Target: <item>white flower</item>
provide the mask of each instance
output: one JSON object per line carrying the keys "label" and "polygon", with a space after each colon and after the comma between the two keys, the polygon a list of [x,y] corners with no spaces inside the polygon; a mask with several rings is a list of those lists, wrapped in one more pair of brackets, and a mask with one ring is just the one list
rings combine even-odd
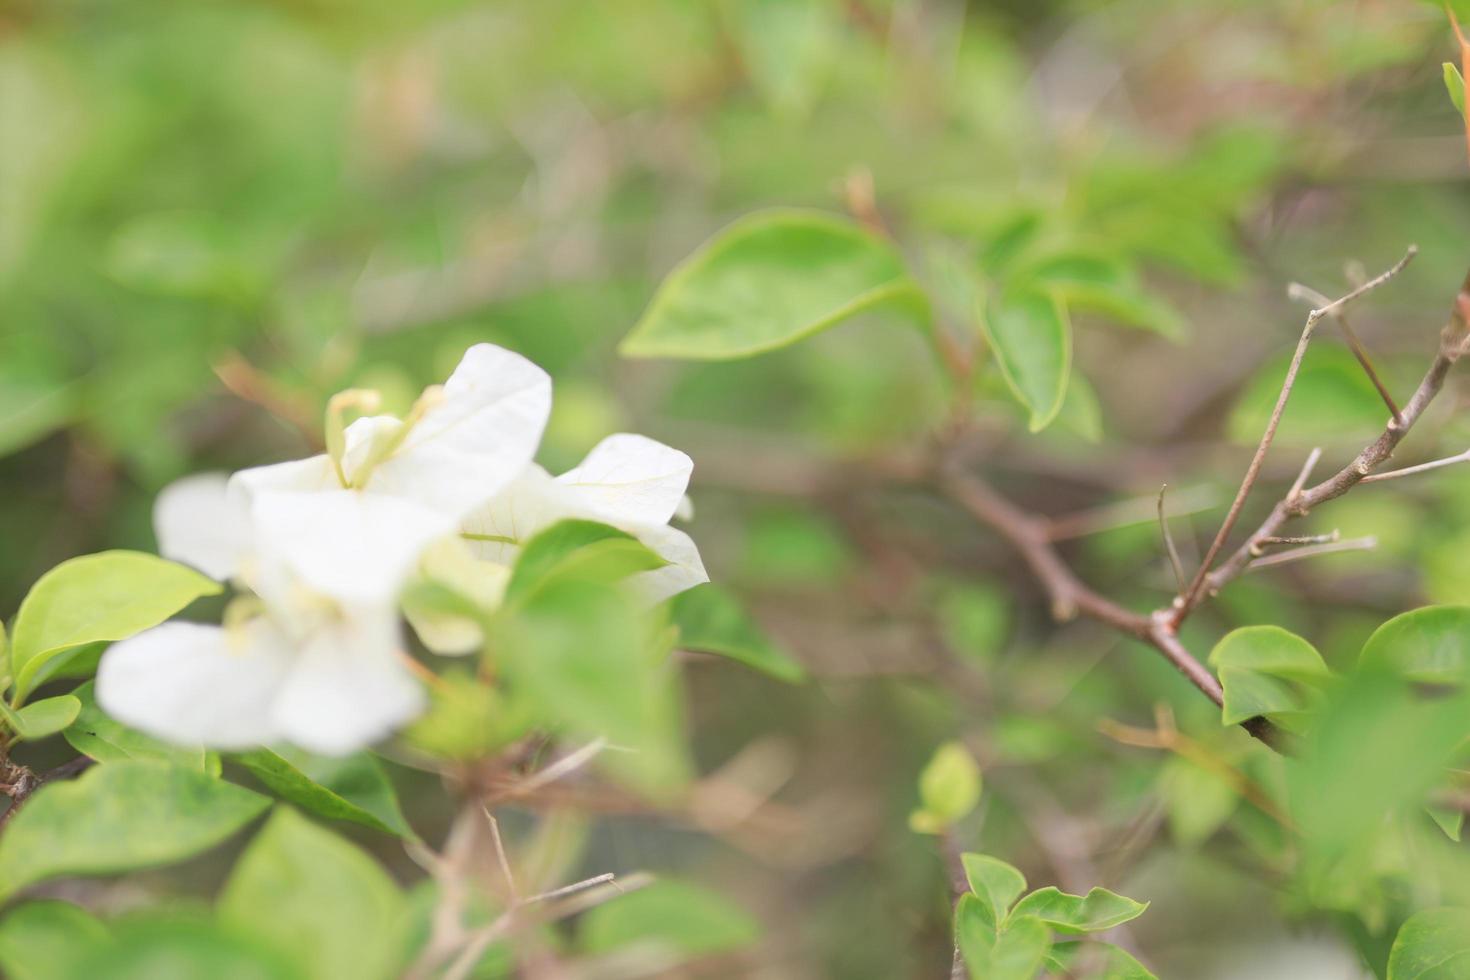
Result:
{"label": "white flower", "polygon": [[182,480],[161,494],[154,512],[162,552],[218,576],[231,577],[255,594],[236,600],[227,627],[171,622],[114,645],[102,658],[97,677],[97,699],[107,713],[143,731],[171,741],[231,749],[285,741],[324,754],[347,754],[383,737],[422,711],[423,692],[403,661],[403,638],[397,610],[398,594],[424,549],[455,530],[448,518],[392,497],[349,492],[267,494],[252,502],[230,489],[223,477],[206,475]]}
{"label": "white flower", "polygon": [[643,436],[617,433],[601,441],[577,467],[554,479],[541,467],[532,464],[505,491],[466,518],[461,531],[481,558],[509,565],[522,544],[535,533],[562,519],[583,519],[605,523],[633,535],[669,564],[633,577],[634,585],[651,601],[658,601],[709,580],[695,545],[687,535],[667,524],[681,507],[693,465],[688,455]]}

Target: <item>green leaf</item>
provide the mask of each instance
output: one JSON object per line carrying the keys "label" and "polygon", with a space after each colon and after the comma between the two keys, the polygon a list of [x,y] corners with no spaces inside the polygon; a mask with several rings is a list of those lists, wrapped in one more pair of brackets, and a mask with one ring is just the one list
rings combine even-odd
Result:
{"label": "green leaf", "polygon": [[1034,980],[1042,968],[1051,943],[1051,936],[1045,924],[1035,917],[1013,918],[988,946],[979,942],[978,929],[957,933],[963,958],[972,978],[976,980]]}
{"label": "green leaf", "polygon": [[602,760],[649,792],[667,792],[686,780],[689,768],[683,747],[681,715],[670,666],[657,648],[657,630],[647,613],[620,588],[558,573],[497,618],[490,648],[503,652],[501,662],[516,697],[526,697],[543,724],[587,736],[600,736],[627,751],[605,753]]}
{"label": "green leaf", "polygon": [[428,709],[402,733],[404,739],[419,750],[437,757],[465,761],[487,758],[527,733],[534,721],[530,707],[524,699],[508,698],[505,693],[465,671],[452,670],[440,675],[438,683],[429,688],[430,703]]}
{"label": "green leaf", "polygon": [[954,923],[955,941],[967,963],[979,962],[987,958],[990,949],[995,943],[998,933],[999,921],[994,916],[990,907],[975,893],[962,894],[955,906]]}
{"label": "green leaf", "polygon": [[731,7],[743,65],[763,98],[777,114],[791,118],[801,118],[808,114],[831,65],[842,26],[837,5],[823,0],[794,4],[779,0],[740,0]]}
{"label": "green leaf", "polygon": [[0,839],[0,900],[33,883],[62,875],[106,874],[178,861],[216,845],[263,812],[270,802],[256,793],[190,769],[139,761],[111,763],[93,768],[74,781],[46,784],[14,816]]}
{"label": "green leaf", "polygon": [[971,853],[964,853],[961,858],[969,886],[975,894],[987,907],[994,922],[1002,922],[1011,906],[1025,890],[1026,882],[1024,875],[1008,863],[987,855]]}
{"label": "green leaf", "polygon": [[1046,964],[1048,971],[1059,976],[1073,976],[1084,954],[1096,957],[1100,954],[1100,959],[1092,961],[1098,971],[1086,974],[1099,980],[1157,980],[1156,976],[1129,953],[1113,944],[1094,941],[1069,941],[1054,944],[1047,955]]}
{"label": "green leaf", "polygon": [[35,740],[60,732],[75,720],[81,709],[81,702],[73,695],[61,695],[39,701],[14,710],[0,700],[0,715],[22,739]]}
{"label": "green leaf", "polygon": [[104,713],[96,703],[93,682],[88,681],[72,693],[80,702],[80,713],[63,734],[72,747],[100,763],[110,763],[129,760],[153,760],[218,775],[218,759],[200,746],[181,746],[162,741],[117,722]]}
{"label": "green leaf", "polygon": [[1331,676],[1318,651],[1304,639],[1278,627],[1262,625],[1239,628],[1224,636],[1210,653],[1207,661],[1217,669],[1224,692],[1222,725],[1234,725],[1257,716],[1269,715],[1287,722],[1319,705],[1321,690]]}
{"label": "green leaf", "polygon": [[574,577],[586,580],[609,583],[637,572],[661,568],[666,562],[631,535],[607,525],[585,520],[563,520],[540,532],[526,542],[518,556],[506,589],[506,602],[524,598],[553,578],[564,580]]}
{"label": "green leaf", "polygon": [[1012,917],[1035,917],[1057,931],[1067,933],[1082,933],[1104,931],[1136,918],[1146,910],[1149,903],[1141,903],[1099,887],[1092,888],[1085,897],[1062,892],[1053,885],[1034,891],[1021,900],[1011,912]]}
{"label": "green leaf", "polygon": [[41,578],[25,598],[15,621],[10,654],[16,704],[23,700],[46,675],[46,667],[61,654],[85,644],[124,639],[164,621],[197,598],[221,592],[221,585],[183,566],[147,554],[125,551],[110,551],[64,561]]}
{"label": "green leaf", "polygon": [[108,931],[105,925],[82,908],[63,901],[36,901],[19,905],[0,921],[0,971],[11,980],[65,980],[82,976],[78,968],[95,949],[108,939]]}
{"label": "green leaf", "polygon": [[719,893],[692,884],[664,879],[591,909],[583,917],[578,934],[578,944],[583,953],[598,954],[623,949],[630,945],[655,945],[689,958],[727,952],[749,946],[760,938],[760,925],[747,911]]}
{"label": "green leaf", "polygon": [[980,317],[985,336],[995,356],[1003,377],[1014,396],[1029,413],[1029,429],[1034,432],[1042,430],[1054,420],[1062,408],[1071,368],[1072,349],[1071,330],[1065,310],[1054,294],[1035,288],[1020,288],[987,303]]}
{"label": "green leaf", "polygon": [[919,776],[919,792],[920,808],[910,815],[910,829],[923,833],[939,833],[967,815],[978,804],[983,786],[979,768],[970,752],[960,742],[949,742],[940,746]]}
{"label": "green leaf", "polygon": [[1359,659],[1360,667],[1385,668],[1412,682],[1461,687],[1470,677],[1470,606],[1425,606],[1394,617],[1376,629],[1363,646]]}
{"label": "green leaf", "polygon": [[852,222],[816,211],[778,209],[753,214],[725,228],[677,267],[660,286],[642,318],[618,348],[624,356],[719,360],[740,358],[780,348],[864,312],[895,305],[911,308],[923,305],[922,295],[906,273],[899,255],[887,242]]}
{"label": "green leaf", "polygon": [[981,664],[990,663],[1004,648],[1011,619],[1011,602],[1000,591],[987,584],[966,582],[944,582],[934,604],[934,611],[945,642],[958,653]]}
{"label": "green leaf", "polygon": [[1462,118],[1466,118],[1465,91],[1465,81],[1458,68],[1452,62],[1444,62],[1442,66],[1443,80],[1451,101]]}
{"label": "green leaf", "polygon": [[132,919],[116,927],[112,939],[89,950],[68,980],[87,980],[104,977],[108,980],[195,980],[202,977],[226,980],[304,980],[291,964],[246,938],[213,923],[195,918],[163,919]]}
{"label": "green leaf", "polygon": [[1431,805],[1425,807],[1425,811],[1434,823],[1448,839],[1457,843],[1461,840],[1466,816],[1465,812],[1460,809]]}
{"label": "green leaf", "polygon": [[284,749],[277,751],[258,749],[233,757],[277,796],[322,817],[351,822],[407,838],[417,837],[402,814],[394,788],[377,759],[366,751],[343,757],[316,756],[299,750]]}
{"label": "green leaf", "polygon": [[1086,250],[1073,250],[1047,256],[1025,269],[1021,276],[1029,277],[1051,291],[1071,311],[1083,310],[1097,313],[1123,324],[1138,327],[1175,340],[1182,337],[1186,330],[1183,316],[1166,303],[1145,291],[1133,268],[1121,259]]}
{"label": "green leaf", "polygon": [[679,629],[678,645],[685,649],[722,655],[738,661],[780,680],[795,683],[805,678],[805,669],[787,653],[769,639],[735,598],[719,587],[706,582],[674,597],[671,604],[673,621]]}
{"label": "green leaf", "polygon": [[1160,792],[1165,805],[1170,830],[1174,839],[1185,846],[1198,846],[1215,833],[1236,810],[1239,800],[1237,790],[1218,774],[1177,755],[1166,763],[1160,775]]}
{"label": "green leaf", "polygon": [[31,445],[68,423],[74,412],[74,389],[57,385],[28,382],[17,379],[0,378],[0,458]]}
{"label": "green leaf", "polygon": [[300,966],[304,975],[314,977],[385,978],[399,974],[402,932],[407,925],[405,901],[392,879],[367,853],[288,808],[280,807],[257,835],[234,868],[219,901],[220,920]]}
{"label": "green leaf", "polygon": [[1470,976],[1470,910],[1459,908],[1437,908],[1418,912],[1403,923],[1393,943],[1388,960],[1388,980],[1467,980]]}

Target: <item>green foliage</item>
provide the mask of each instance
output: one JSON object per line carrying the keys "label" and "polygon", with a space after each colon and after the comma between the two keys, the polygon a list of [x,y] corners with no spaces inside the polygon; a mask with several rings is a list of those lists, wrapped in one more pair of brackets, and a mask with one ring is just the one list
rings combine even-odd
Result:
{"label": "green foliage", "polygon": [[1294,724],[1319,704],[1321,689],[1332,677],[1319,653],[1305,640],[1274,625],[1238,628],[1223,637],[1212,650],[1208,659],[1217,672],[1224,690],[1222,725],[1234,725],[1259,715],[1288,724]]}
{"label": "green foliage", "polygon": [[1212,836],[1234,813],[1239,803],[1238,790],[1219,774],[1182,757],[1168,760],[1160,774],[1160,792],[1166,804],[1170,831],[1175,840],[1187,846],[1198,846]]}
{"label": "green foliage", "polygon": [[[1341,347],[1313,346],[1305,357],[1295,381],[1276,436],[1276,444],[1286,446],[1339,445],[1361,443],[1380,431],[1389,418],[1382,399],[1352,355]],[[1290,357],[1285,355],[1270,362],[1255,373],[1246,389],[1240,394],[1227,422],[1227,434],[1238,444],[1255,446],[1259,441],[1279,395]]]}
{"label": "green foliage", "polygon": [[263,812],[270,801],[254,793],[192,769],[140,761],[99,765],[75,781],[44,785],[9,823],[0,839],[0,898],[8,898],[27,885],[61,875],[112,873],[180,861],[223,841]]}
{"label": "green foliage", "polygon": [[21,739],[36,740],[62,731],[74,722],[80,713],[82,704],[75,696],[61,695],[34,702],[16,710],[0,702],[0,715]]}
{"label": "green foliage", "polygon": [[939,834],[969,814],[979,802],[982,788],[981,774],[975,759],[960,742],[952,742],[939,746],[919,776],[919,807],[910,814],[909,827],[919,833]]}
{"label": "green foliage", "polygon": [[1003,922],[1008,911],[1025,890],[1026,882],[1024,875],[1014,867],[996,858],[984,854],[964,853],[962,857],[962,863],[970,889],[984,908],[993,923]]}
{"label": "green foliage", "polygon": [[18,704],[58,665],[58,659],[86,644],[122,639],[162,622],[199,597],[219,593],[220,585],[183,566],[149,555],[124,551],[112,551],[65,561],[42,577],[26,596],[14,623],[10,651],[10,668],[15,691],[13,703]]}
{"label": "green foliage", "polygon": [[505,693],[457,669],[443,674],[430,690],[429,710],[404,732],[405,739],[416,748],[437,757],[455,760],[472,760],[486,757],[526,734],[534,721],[530,704],[525,700],[508,698]]}
{"label": "green foliage", "polygon": [[1043,429],[1055,419],[1062,408],[1071,371],[1072,351],[1071,327],[1064,308],[1052,291],[1021,287],[987,303],[981,315],[985,335],[1007,385],[1029,414],[1029,428],[1033,432]]}
{"label": "green foliage", "polygon": [[164,978],[227,977],[231,980],[311,980],[295,970],[290,962],[274,956],[258,943],[214,923],[185,918],[159,918],[142,918],[119,924],[107,941],[89,949],[67,980],[80,980],[104,976],[112,980],[160,980]]}
{"label": "green foliage", "polygon": [[552,580],[612,581],[633,573],[662,567],[664,561],[626,532],[596,522],[566,519],[542,531],[525,544],[515,564],[506,592],[507,601],[521,600]]}
{"label": "green foliage", "polygon": [[1465,81],[1458,68],[1452,62],[1445,62],[1442,67],[1444,84],[1452,103],[1463,119],[1466,115],[1465,94]]}
{"label": "green foliage", "polygon": [[1089,962],[1096,972],[1092,974],[1105,980],[1157,980],[1154,974],[1141,964],[1130,953],[1115,945],[1108,943],[1072,941],[1055,943],[1051,946],[1046,959],[1047,969],[1053,973],[1064,975],[1071,974],[1081,961]]}
{"label": "green foliage", "polygon": [[1147,909],[1149,903],[1140,903],[1099,887],[1092,888],[1086,896],[1070,895],[1050,886],[1030,893],[1013,908],[1010,914],[1016,917],[1032,916],[1058,932],[1075,934],[1105,931],[1138,917]]}
{"label": "green foliage", "polygon": [[859,314],[886,307],[922,307],[922,298],[892,246],[851,222],[817,212],[778,209],[752,215],[723,230],[670,274],[620,348],[625,356],[724,359],[744,357],[780,348]]}
{"label": "green foliage", "polygon": [[0,920],[0,969],[13,980],[61,980],[83,976],[79,970],[96,948],[107,940],[108,930],[102,923],[80,907],[66,902],[45,900],[25,903],[15,907]]}
{"label": "green foliage", "polygon": [[350,822],[406,838],[416,837],[402,814],[394,788],[377,759],[365,751],[338,758],[316,756],[300,751],[260,749],[238,755],[233,758],[278,797],[321,817]]}
{"label": "green foliage", "polygon": [[718,654],[733,659],[783,681],[795,683],[803,679],[805,672],[801,665],[762,632],[756,623],[732,595],[715,585],[707,583],[681,593],[672,600],[671,610],[674,623],[679,629],[678,645],[689,650]]}
{"label": "green foliage", "polygon": [[387,978],[398,974],[395,961],[403,946],[404,900],[393,880],[364,852],[287,808],[278,808],[237,863],[218,901],[221,922],[298,966],[303,977]]}
{"label": "green foliage", "polygon": [[76,719],[62,733],[73,748],[98,762],[107,763],[129,760],[154,760],[218,775],[219,759],[201,747],[180,746],[164,742],[125,726],[106,715],[96,703],[93,684],[90,680],[72,692],[81,704]]}
{"label": "green foliage", "polygon": [[1462,980],[1470,975],[1470,911],[1458,908],[1425,909],[1410,917],[1400,928],[1393,944],[1389,958],[1387,980]]}
{"label": "green foliage", "polygon": [[1470,676],[1470,606],[1430,606],[1404,613],[1385,622],[1369,637],[1360,654],[1360,666],[1366,669],[1387,669],[1408,680],[1418,683],[1462,687]]}
{"label": "green foliage", "polygon": [[960,949],[972,980],[1032,980],[1042,968],[1051,943],[1051,937],[1045,925],[1035,918],[1021,917],[1010,920],[997,932],[987,931],[974,904],[965,896],[959,904],[957,912],[957,935]]}
{"label": "green foliage", "polygon": [[739,905],[715,891],[681,881],[661,880],[597,907],[584,916],[577,934],[580,948],[588,953],[604,953],[635,946],[642,948],[653,947],[688,959],[737,950],[755,943],[762,933],[758,922]]}

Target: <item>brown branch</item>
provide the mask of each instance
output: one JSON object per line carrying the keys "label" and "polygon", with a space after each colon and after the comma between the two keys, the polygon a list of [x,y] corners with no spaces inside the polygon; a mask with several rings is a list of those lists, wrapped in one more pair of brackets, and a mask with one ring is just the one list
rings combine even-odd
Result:
{"label": "brown branch", "polygon": [[1391,457],[1395,449],[1440,391],[1450,370],[1470,345],[1470,336],[1467,332],[1467,319],[1470,315],[1470,274],[1466,275],[1452,309],[1449,321],[1442,331],[1438,351],[1422,380],[1402,410],[1402,423],[1390,421],[1381,434],[1340,471],[1312,487],[1289,494],[1277,503],[1256,531],[1207,578],[1207,591],[1211,595],[1245,571],[1254,558],[1252,551],[1263,539],[1278,536],[1281,528],[1291,519],[1303,516],[1318,506],[1343,495],[1368,478],[1375,469]]}
{"label": "brown branch", "polygon": [[[1223,691],[1218,680],[1179,640],[1166,610],[1147,615],[1130,611],[1096,592],[1075,575],[1048,539],[1045,520],[1018,508],[979,477],[950,468],[938,476],[938,490],[981,523],[986,524],[1011,543],[1049,595],[1053,617],[1064,622],[1082,614],[1153,647],[1217,706],[1223,706]],[[1279,749],[1283,741],[1277,728],[1264,718],[1252,718],[1241,725],[1249,733],[1269,746]]]}
{"label": "brown branch", "polygon": [[1405,268],[1417,253],[1417,247],[1411,245],[1399,262],[1376,278],[1363,284],[1337,300],[1309,312],[1281,389],[1259,444],[1248,466],[1236,496],[1189,587],[1179,598],[1173,617],[1173,625],[1177,628],[1205,594],[1212,567],[1239,518],[1247,498],[1258,477],[1266,455],[1272,443],[1306,351],[1316,326],[1324,317],[1336,315],[1349,304],[1389,281]]}

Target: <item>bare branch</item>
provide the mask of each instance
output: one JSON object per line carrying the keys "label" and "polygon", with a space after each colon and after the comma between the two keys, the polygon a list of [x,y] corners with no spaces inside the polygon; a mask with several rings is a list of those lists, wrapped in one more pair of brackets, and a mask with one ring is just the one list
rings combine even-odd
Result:
{"label": "bare branch", "polygon": [[1314,447],[1288,492],[1287,499],[1294,501],[1299,496],[1322,454],[1322,447]]}
{"label": "bare branch", "polygon": [[1252,553],[1258,557],[1265,554],[1265,548],[1270,546],[1287,545],[1306,545],[1330,543],[1339,541],[1341,537],[1339,529],[1335,529],[1331,532],[1325,534],[1290,536],[1269,536],[1256,539],[1251,545]]}
{"label": "bare branch", "polygon": [[[1212,567],[1239,518],[1246,500],[1258,477],[1266,455],[1273,440],[1316,324],[1323,318],[1344,309],[1347,305],[1389,281],[1406,267],[1417,253],[1417,247],[1411,245],[1401,260],[1388,270],[1337,300],[1312,310],[1308,315],[1281,389],[1262,437],[1225,519],[1205,555],[1188,590],[1182,595],[1173,615],[1173,622],[1176,628],[1203,597]],[[1391,425],[1395,429],[1403,429],[1401,417]]]}
{"label": "bare branch", "polygon": [[1361,483],[1368,483],[1395,479],[1433,470],[1463,462],[1470,461],[1470,449],[1458,454],[1428,462],[1386,472],[1370,474],[1362,478]]}
{"label": "bare branch", "polygon": [[1251,571],[1327,554],[1346,551],[1363,550],[1371,550],[1377,546],[1377,538],[1372,535],[1358,538],[1311,545],[1257,558],[1248,564],[1247,570]]}
{"label": "bare branch", "polygon": [[1185,587],[1185,576],[1177,548],[1171,533],[1165,511],[1165,497],[1168,485],[1162,484],[1157,499],[1157,511],[1158,521],[1162,537],[1175,579],[1177,589],[1182,593]]}
{"label": "bare branch", "polygon": [[[1335,310],[1332,315],[1350,349],[1382,399],[1396,423],[1402,424],[1402,417],[1400,409],[1375,369],[1364,347],[1341,310]],[[1287,292],[1294,298],[1304,298],[1314,303],[1330,305],[1331,301],[1324,295],[1300,283],[1292,283]]]}

